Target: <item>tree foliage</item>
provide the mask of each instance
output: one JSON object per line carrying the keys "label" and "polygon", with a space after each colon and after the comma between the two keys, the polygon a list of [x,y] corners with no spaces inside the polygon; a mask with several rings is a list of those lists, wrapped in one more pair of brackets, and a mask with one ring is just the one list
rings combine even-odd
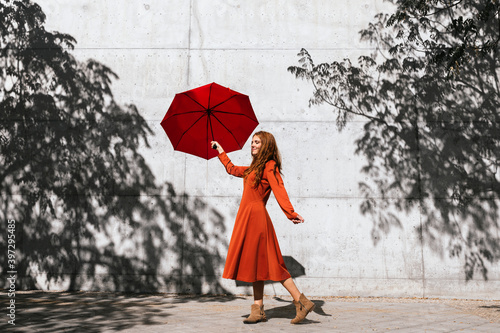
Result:
{"label": "tree foliage", "polygon": [[[206,248],[207,235],[200,217],[207,208],[205,203],[191,199],[185,194],[177,194],[170,184],[158,185],[139,148],[148,145],[147,137],[153,133],[134,105],[121,106],[114,98],[111,85],[117,76],[110,68],[94,60],[79,61],[71,54],[76,41],[69,35],[45,30],[45,15],[40,7],[28,0],[0,1],[0,170],[1,219],[16,219],[17,271],[24,288],[47,288],[36,284],[36,274],[46,274],[49,282],[70,278],[69,289],[88,288],[137,291],[155,291],[163,286],[173,285],[173,290],[201,292],[202,276],[207,275],[213,292],[223,293],[212,270],[221,264],[222,259],[216,248]],[[170,270],[161,272],[161,262],[169,245],[173,255]],[[187,269],[198,275],[192,285],[182,275]],[[222,218],[214,211],[216,227],[223,231]],[[223,245],[222,234],[212,237]],[[199,258],[190,257],[184,253],[197,253]],[[0,257],[5,259],[7,251],[2,251]],[[166,243],[165,234],[173,236]],[[0,245],[7,246],[4,238]],[[192,243],[185,244],[191,237]]]}
{"label": "tree foliage", "polygon": [[[357,152],[368,159],[363,171],[371,177],[372,184],[360,183],[360,188],[367,198],[361,206],[362,213],[373,216],[373,240],[402,223],[392,211],[408,212],[418,207],[421,217],[419,233],[425,243],[438,250],[445,245],[450,255],[464,258],[466,278],[470,280],[477,271],[486,279],[489,263],[496,262],[500,257],[498,200],[500,193],[500,92],[499,79],[500,3],[495,0],[468,1],[464,0],[392,0],[395,10],[392,14],[378,14],[370,25],[360,32],[361,39],[373,45],[373,53],[359,57],[356,65],[349,59],[329,63],[315,64],[310,54],[303,48],[299,54],[299,66],[291,66],[288,70],[298,78],[310,81],[314,87],[314,94],[310,100],[311,105],[327,103],[332,106],[337,114],[338,129],[342,129],[352,117],[366,118],[364,129],[357,141]],[[382,205],[376,198],[401,198],[405,200],[387,200],[389,206]]]}

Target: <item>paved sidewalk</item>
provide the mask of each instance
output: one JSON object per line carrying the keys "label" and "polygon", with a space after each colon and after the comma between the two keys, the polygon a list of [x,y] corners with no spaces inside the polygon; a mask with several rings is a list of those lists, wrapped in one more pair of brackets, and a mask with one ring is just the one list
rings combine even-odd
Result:
{"label": "paved sidewalk", "polygon": [[16,293],[16,327],[7,324],[8,317],[4,313],[0,328],[1,332],[123,332],[131,333],[144,332],[274,332],[282,331],[291,332],[449,332],[500,332],[500,301],[478,301],[419,299],[316,297],[310,297],[316,303],[316,308],[301,325],[288,324],[295,314],[290,298],[266,297],[264,301],[268,322],[249,325],[242,324],[243,317],[248,316],[252,299],[245,296],[176,296],[161,294],[132,294],[76,292],[34,292]]}

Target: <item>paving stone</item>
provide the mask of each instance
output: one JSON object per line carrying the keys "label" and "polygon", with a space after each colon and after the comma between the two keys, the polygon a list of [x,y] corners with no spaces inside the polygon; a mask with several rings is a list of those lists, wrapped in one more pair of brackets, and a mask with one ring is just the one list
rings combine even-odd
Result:
{"label": "paving stone", "polygon": [[269,321],[252,325],[245,325],[242,321],[249,313],[253,298],[245,296],[185,296],[161,294],[134,294],[83,292],[46,292],[32,291],[16,294],[16,326],[7,325],[6,320],[0,324],[0,332],[122,332],[127,333],[150,332],[212,332],[216,333],[229,332],[393,332],[500,332],[500,301],[423,299],[314,297],[316,308],[301,325],[292,325],[288,322],[295,316],[295,309],[289,297],[265,297],[265,310]]}

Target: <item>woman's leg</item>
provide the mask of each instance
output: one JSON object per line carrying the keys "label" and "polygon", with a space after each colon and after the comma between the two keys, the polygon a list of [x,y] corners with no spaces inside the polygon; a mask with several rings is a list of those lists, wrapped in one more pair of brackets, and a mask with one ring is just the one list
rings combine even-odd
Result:
{"label": "woman's leg", "polygon": [[292,278],[291,277],[287,279],[279,282],[281,282],[281,283],[287,290],[291,295],[294,300],[294,301],[298,302],[301,294],[297,287],[296,286]]}
{"label": "woman's leg", "polygon": [[252,324],[268,320],[263,309],[263,297],[264,281],[257,281],[253,283],[254,299],[254,303],[251,307],[251,312],[248,318],[246,318],[243,322],[247,324]]}
{"label": "woman's leg", "polygon": [[291,277],[283,281],[281,281],[282,285],[286,288],[293,298],[293,302],[296,308],[296,317],[290,322],[293,324],[299,323],[304,320],[308,313],[315,309],[315,304],[309,300],[302,294],[300,292],[296,286],[292,278]]}
{"label": "woman's leg", "polygon": [[254,304],[258,304],[260,306],[264,305],[263,304],[263,297],[264,285],[264,281],[255,281],[257,282],[253,282],[254,302]]}

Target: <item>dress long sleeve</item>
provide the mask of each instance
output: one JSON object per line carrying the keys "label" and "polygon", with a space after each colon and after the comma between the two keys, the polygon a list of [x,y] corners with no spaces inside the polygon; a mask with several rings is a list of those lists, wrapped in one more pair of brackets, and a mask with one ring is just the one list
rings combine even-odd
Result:
{"label": "dress long sleeve", "polygon": [[290,201],[287,193],[281,176],[278,171],[274,175],[274,170],[275,162],[270,160],[266,165],[264,172],[265,176],[280,207],[288,219],[292,220],[298,216],[298,213],[295,212],[293,207]]}
{"label": "dress long sleeve", "polygon": [[226,170],[228,174],[238,177],[243,177],[244,173],[244,171],[249,167],[243,166],[235,166],[231,161],[225,152],[222,152],[222,153],[218,155],[218,157],[221,162],[225,167]]}

